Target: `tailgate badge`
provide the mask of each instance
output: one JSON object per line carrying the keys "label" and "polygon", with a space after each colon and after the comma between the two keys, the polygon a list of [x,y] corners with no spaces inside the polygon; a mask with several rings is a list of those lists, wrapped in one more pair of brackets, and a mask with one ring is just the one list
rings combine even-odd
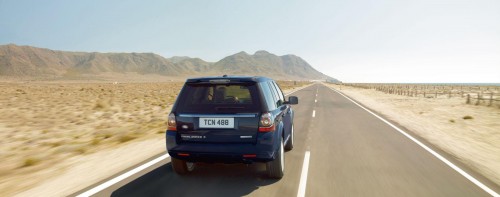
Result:
{"label": "tailgate badge", "polygon": [[182,129],[188,129],[188,126],[186,125],[182,125]]}
{"label": "tailgate badge", "polygon": [[251,138],[253,137],[251,136],[240,136],[240,138],[244,139]]}

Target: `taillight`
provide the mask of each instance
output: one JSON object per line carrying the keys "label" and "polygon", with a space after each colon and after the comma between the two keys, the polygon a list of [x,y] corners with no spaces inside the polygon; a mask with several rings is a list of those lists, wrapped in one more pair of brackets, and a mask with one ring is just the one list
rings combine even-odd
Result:
{"label": "taillight", "polygon": [[256,154],[243,154],[243,158],[255,158],[256,156]]}
{"label": "taillight", "polygon": [[263,113],[261,116],[259,130],[259,132],[270,132],[275,130],[274,120],[273,119],[271,114],[269,113]]}
{"label": "taillight", "polygon": [[177,129],[176,122],[176,118],[174,113],[170,113],[168,117],[168,123],[167,121],[168,126],[168,130],[172,131],[176,131]]}

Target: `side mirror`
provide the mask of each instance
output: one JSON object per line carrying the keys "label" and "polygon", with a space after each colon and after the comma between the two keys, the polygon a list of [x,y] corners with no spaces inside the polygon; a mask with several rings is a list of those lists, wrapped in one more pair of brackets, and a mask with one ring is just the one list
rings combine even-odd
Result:
{"label": "side mirror", "polygon": [[294,96],[290,96],[287,102],[286,103],[286,104],[290,104],[293,105],[298,104],[298,97]]}

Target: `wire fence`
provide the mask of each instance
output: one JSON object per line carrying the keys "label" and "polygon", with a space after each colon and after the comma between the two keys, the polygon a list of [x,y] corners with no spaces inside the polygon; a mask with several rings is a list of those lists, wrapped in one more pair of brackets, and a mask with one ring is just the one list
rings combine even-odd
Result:
{"label": "wire fence", "polygon": [[388,94],[392,94],[413,97],[436,98],[449,98],[458,97],[463,98],[466,104],[482,105],[500,108],[500,86],[476,85],[448,85],[444,84],[440,85],[418,84],[388,84],[366,83],[343,83],[339,85],[365,89],[372,89],[383,92]]}

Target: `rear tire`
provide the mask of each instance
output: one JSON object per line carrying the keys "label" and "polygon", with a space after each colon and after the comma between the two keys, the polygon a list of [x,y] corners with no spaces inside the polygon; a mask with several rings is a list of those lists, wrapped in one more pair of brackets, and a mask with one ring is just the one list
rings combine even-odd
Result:
{"label": "rear tire", "polygon": [[174,172],[175,172],[180,175],[183,175],[188,173],[189,172],[194,170],[194,163],[184,161],[184,160],[177,159],[172,157],[171,160],[172,167]]}
{"label": "rear tire", "polygon": [[291,133],[290,131],[290,137],[286,144],[284,148],[285,148],[285,151],[289,151],[293,149],[294,145],[294,127],[292,123]]}
{"label": "rear tire", "polygon": [[280,142],[280,147],[276,154],[276,158],[274,160],[267,163],[267,167],[268,175],[270,178],[279,179],[283,177],[284,173],[285,160],[284,159],[284,150],[283,139],[281,139]]}

